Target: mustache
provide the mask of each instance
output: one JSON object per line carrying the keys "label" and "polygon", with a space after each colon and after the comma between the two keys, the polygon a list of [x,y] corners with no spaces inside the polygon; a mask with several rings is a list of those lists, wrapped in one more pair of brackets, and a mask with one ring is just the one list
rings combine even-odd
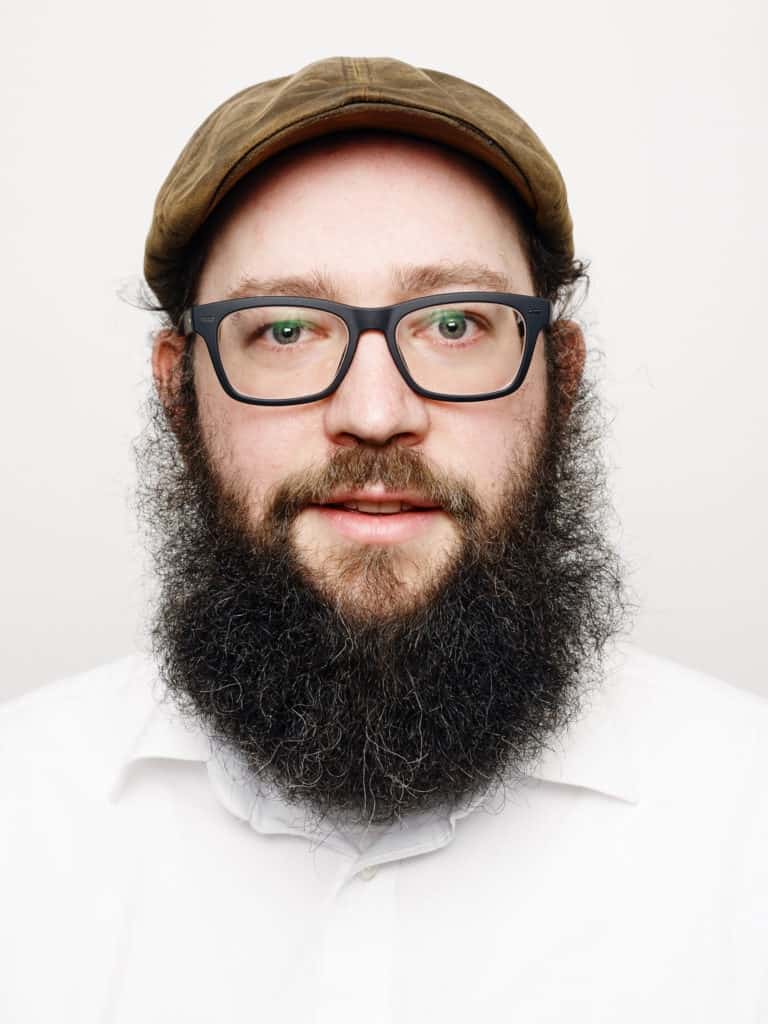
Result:
{"label": "mustache", "polygon": [[335,493],[344,488],[357,489],[378,484],[390,490],[414,492],[428,504],[439,506],[462,526],[469,527],[483,518],[483,510],[470,481],[435,469],[421,453],[402,447],[373,448],[369,446],[337,449],[324,465],[304,470],[286,478],[268,495],[266,519],[278,527],[286,528],[307,505],[328,504]]}

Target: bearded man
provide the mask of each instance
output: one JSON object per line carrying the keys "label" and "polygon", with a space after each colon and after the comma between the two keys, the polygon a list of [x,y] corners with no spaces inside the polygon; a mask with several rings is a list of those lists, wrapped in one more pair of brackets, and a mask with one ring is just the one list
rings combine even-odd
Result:
{"label": "bearded man", "polygon": [[468,82],[392,60],[334,58],[240,92],[217,109],[190,140],[160,191],[147,243],[144,273],[166,321],[154,337],[148,427],[138,446],[140,508],[159,579],[150,655],[135,656],[44,689],[4,707],[5,822],[3,1019],[124,1022],[228,1020],[409,1022],[439,1020],[747,1022],[766,1014],[768,801],[763,794],[768,718],[765,701],[619,642],[629,624],[620,560],[607,539],[600,408],[585,370],[585,339],[567,312],[586,270],[575,257],[565,189],[555,162],[528,126],[504,103]]}

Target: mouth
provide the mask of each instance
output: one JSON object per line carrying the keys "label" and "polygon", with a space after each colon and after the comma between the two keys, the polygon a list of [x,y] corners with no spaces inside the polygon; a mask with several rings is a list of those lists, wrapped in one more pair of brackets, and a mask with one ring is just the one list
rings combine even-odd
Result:
{"label": "mouth", "polygon": [[335,535],[364,544],[394,544],[415,538],[434,525],[437,519],[445,515],[439,506],[416,494],[378,491],[336,493],[331,496],[329,501],[310,505],[308,509],[319,514],[320,519]]}
{"label": "mouth", "polygon": [[347,502],[330,503],[316,507],[343,509],[368,515],[394,515],[408,512],[433,510],[437,506],[420,506],[398,501],[385,501],[381,502],[369,501],[345,501]]}

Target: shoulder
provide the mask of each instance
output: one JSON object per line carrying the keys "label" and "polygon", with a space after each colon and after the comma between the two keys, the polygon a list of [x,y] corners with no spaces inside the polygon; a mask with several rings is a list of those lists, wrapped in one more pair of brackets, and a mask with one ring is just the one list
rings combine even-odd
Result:
{"label": "shoulder", "polygon": [[768,699],[754,692],[736,686],[715,676],[627,643],[617,654],[611,670],[625,699],[637,702],[649,712],[665,710],[675,718],[694,719],[701,723],[708,718],[754,722],[758,727],[768,727]]}
{"label": "shoulder", "polygon": [[156,674],[151,658],[137,653],[85,671],[55,680],[0,704],[0,728],[3,732],[34,723],[67,721],[73,724],[99,720],[117,707],[147,707],[152,698],[151,690],[156,683]]}
{"label": "shoulder", "polygon": [[768,699],[711,675],[628,644],[617,654],[610,673],[609,701],[630,730],[642,773],[648,778],[658,778],[666,786],[673,775],[689,784],[720,786],[728,780],[755,787],[768,768]]}
{"label": "shoulder", "polygon": [[103,774],[131,741],[155,702],[158,688],[157,677],[152,661],[144,655],[136,654],[47,684],[0,705],[0,768],[5,778],[15,779],[14,791],[32,788],[38,783],[48,786],[76,782],[79,788]]}

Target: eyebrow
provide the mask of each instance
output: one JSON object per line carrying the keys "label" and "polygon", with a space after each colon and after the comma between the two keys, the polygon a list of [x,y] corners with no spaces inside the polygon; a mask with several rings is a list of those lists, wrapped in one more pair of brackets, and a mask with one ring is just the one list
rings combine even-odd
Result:
{"label": "eyebrow", "polygon": [[[456,287],[503,292],[509,292],[511,288],[507,275],[482,263],[471,261],[464,261],[456,263],[444,262],[436,264],[399,266],[392,269],[391,280],[399,301]],[[259,296],[291,296],[313,298],[341,302],[341,289],[332,277],[321,271],[317,270],[307,275],[298,275],[264,278],[242,275],[231,289],[227,291],[225,298],[232,299]]]}

